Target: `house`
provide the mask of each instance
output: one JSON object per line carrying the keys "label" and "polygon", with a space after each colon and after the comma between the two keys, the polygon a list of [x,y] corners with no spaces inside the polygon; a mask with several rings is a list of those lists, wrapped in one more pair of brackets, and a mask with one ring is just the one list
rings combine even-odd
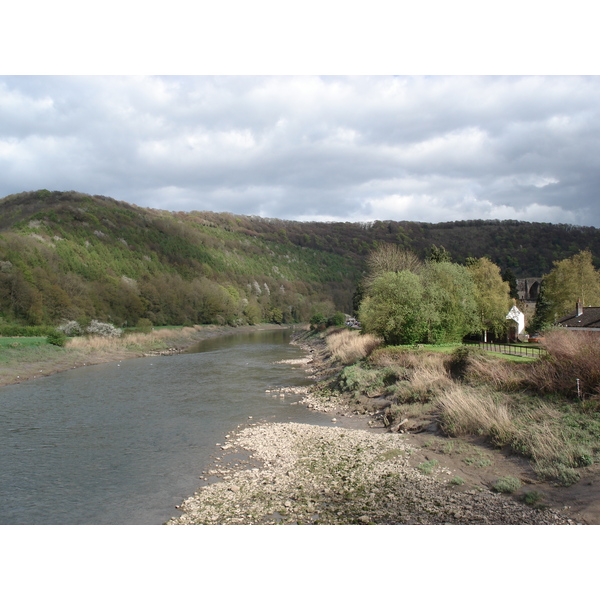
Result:
{"label": "house", "polygon": [[518,309],[515,303],[509,312],[506,316],[506,320],[514,321],[510,324],[508,335],[509,341],[518,341],[520,335],[524,334],[525,326],[525,317],[523,313]]}
{"label": "house", "polygon": [[558,323],[555,325],[573,330],[594,331],[600,331],[600,307],[584,307],[581,301],[579,299],[576,304],[576,309],[556,322]]}

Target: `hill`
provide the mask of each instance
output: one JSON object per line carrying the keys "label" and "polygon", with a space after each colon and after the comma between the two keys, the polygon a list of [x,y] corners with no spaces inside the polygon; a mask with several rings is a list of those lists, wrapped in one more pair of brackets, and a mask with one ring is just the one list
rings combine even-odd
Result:
{"label": "hill", "polygon": [[424,258],[431,245],[443,246],[456,262],[487,256],[503,270],[510,268],[516,277],[540,276],[551,270],[553,261],[562,260],[585,248],[600,258],[600,237],[596,228],[508,221],[467,221],[435,224],[386,221],[367,223],[310,223],[210,212],[171,212],[138,207],[110,198],[74,192],[38,191],[10,195],[0,201],[0,319],[34,324],[55,323],[65,319],[102,319],[121,325],[133,325],[144,318],[156,325],[200,323],[252,323],[262,321],[286,322],[307,321],[314,312],[351,311],[354,290],[362,275],[366,255],[381,242],[396,243]]}

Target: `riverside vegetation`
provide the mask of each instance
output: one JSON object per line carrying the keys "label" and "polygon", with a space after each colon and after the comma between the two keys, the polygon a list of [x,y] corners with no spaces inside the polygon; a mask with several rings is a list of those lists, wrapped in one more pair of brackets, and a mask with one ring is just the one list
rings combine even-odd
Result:
{"label": "riverside vegetation", "polygon": [[[511,400],[523,400],[509,393],[501,394],[489,379],[476,382],[477,361],[509,370],[515,364],[467,350],[458,345],[426,348],[383,346],[381,339],[357,331],[333,327],[323,330],[313,325],[313,330],[296,335],[295,343],[310,352],[306,363],[316,381],[304,394],[304,403],[314,409],[335,414],[330,427],[288,423],[256,423],[227,435],[214,465],[203,473],[206,484],[178,507],[182,513],[167,524],[570,524],[577,522],[562,511],[549,507],[544,494],[530,487],[533,481],[502,473],[487,484],[474,485],[443,464],[448,453],[461,456],[465,470],[480,470],[498,462],[497,445],[515,443],[514,450],[532,457],[540,477],[554,477],[564,485],[574,482],[573,471],[582,468],[577,461],[584,451],[598,455],[597,437],[592,441],[597,421],[590,417],[588,438],[557,446],[555,438],[562,425],[548,422],[549,410],[560,410],[540,398],[518,408]],[[425,430],[436,432],[419,446],[416,433]],[[526,420],[534,415],[541,427],[531,429]],[[550,442],[555,448],[543,455],[538,450]],[[529,428],[532,443],[526,450],[524,433]],[[523,363],[523,380],[535,362]],[[462,392],[470,401],[452,404]],[[506,436],[502,442],[495,435],[496,428]],[[489,402],[503,395],[505,402]],[[439,450],[439,460],[431,455],[433,450]],[[370,420],[364,428],[361,414]],[[555,471],[542,471],[550,465]]]}
{"label": "riverside vegetation", "polygon": [[319,348],[321,380],[313,386],[312,395],[320,400],[322,406],[343,404],[354,412],[372,415],[391,431],[435,431],[449,441],[467,439],[494,449],[503,449],[529,459],[538,478],[569,486],[578,481],[585,468],[598,463],[600,455],[600,338],[591,333],[557,330],[548,332],[544,344],[548,353],[536,359],[495,356],[468,345],[415,346],[385,346],[374,335],[362,335],[356,331],[330,329],[325,332],[305,334],[305,341]]}

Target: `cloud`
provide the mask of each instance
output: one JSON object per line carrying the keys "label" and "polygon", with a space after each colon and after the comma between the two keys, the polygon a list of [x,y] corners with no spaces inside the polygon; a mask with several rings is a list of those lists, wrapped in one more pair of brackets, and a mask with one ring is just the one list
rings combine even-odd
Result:
{"label": "cloud", "polygon": [[348,221],[390,219],[435,222],[468,219],[515,219],[600,226],[600,212],[596,200],[599,181],[600,131],[599,107],[600,77],[382,77],[247,76],[83,77],[0,77],[0,196],[38,188],[81,191],[168,210],[210,210],[301,220]]}

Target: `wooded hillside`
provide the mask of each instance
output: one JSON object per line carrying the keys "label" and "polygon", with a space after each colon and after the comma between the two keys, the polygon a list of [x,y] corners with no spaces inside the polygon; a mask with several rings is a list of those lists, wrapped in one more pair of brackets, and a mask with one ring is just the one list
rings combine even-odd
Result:
{"label": "wooded hillside", "polygon": [[596,228],[503,221],[469,221],[439,224],[377,221],[369,224],[343,223],[307,223],[212,212],[173,213],[134,206],[110,198],[74,192],[53,192],[41,190],[12,195],[0,200],[0,318],[5,322],[19,322],[31,324],[58,323],[66,319],[103,319],[118,325],[134,325],[141,319],[149,319],[153,324],[286,322],[307,321],[315,313],[352,312],[352,296],[364,270],[364,262],[369,252],[382,242],[395,243],[424,257],[432,245],[443,246],[456,262],[486,256],[503,270],[509,267],[517,277],[540,276],[550,271],[553,261],[566,258],[585,248],[600,257],[600,237]]}

